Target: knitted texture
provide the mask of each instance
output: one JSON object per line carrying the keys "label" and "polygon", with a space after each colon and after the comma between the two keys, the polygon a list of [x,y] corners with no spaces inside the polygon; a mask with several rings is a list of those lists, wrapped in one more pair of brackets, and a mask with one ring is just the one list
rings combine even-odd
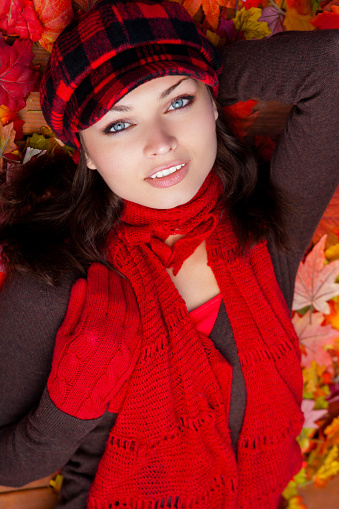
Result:
{"label": "knitted texture", "polygon": [[[136,298],[141,327],[134,339],[129,322],[122,315],[121,303],[117,313],[112,310],[109,332],[131,353],[126,356],[126,370],[130,377],[119,392],[116,380],[113,388],[93,387],[106,373],[98,361],[99,350],[106,350],[113,378],[116,347],[111,343],[107,349],[107,331],[102,332],[101,347],[87,352],[87,363],[82,364],[81,381],[84,393],[103,391],[104,395],[94,400],[107,401],[107,393],[111,394],[110,409],[120,413],[111,432],[89,496],[88,505],[90,509],[106,509],[110,507],[149,508],[169,507],[211,509],[276,509],[281,491],[301,466],[301,454],[296,438],[302,427],[303,418],[300,409],[302,390],[299,347],[286,305],[275,278],[269,254],[265,243],[256,244],[245,256],[241,253],[228,214],[224,211],[216,227],[214,218],[220,216],[216,198],[211,205],[210,194],[220,196],[221,187],[218,178],[212,172],[196,197],[187,204],[170,211],[171,216],[165,226],[163,212],[126,203],[124,220],[110,237],[110,260],[132,285],[134,293],[125,293],[130,302],[122,306],[135,306]],[[191,239],[206,238],[208,261],[218,282],[234,333],[247,390],[247,403],[243,426],[239,437],[236,457],[232,447],[228,425],[232,368],[215,348],[211,340],[194,329],[185,304],[164,267],[159,242],[173,231],[191,231],[191,222],[197,235]],[[75,416],[83,415],[71,383],[77,388],[76,380],[72,379],[62,399],[55,392],[60,370],[68,353],[59,346],[49,387],[50,396],[60,409]],[[183,258],[182,249],[189,255],[185,242],[177,250],[179,261]],[[153,252],[150,237],[156,237],[157,250]],[[116,362],[120,373],[124,373],[119,355]],[[82,338],[75,336],[73,345],[74,351]],[[117,285],[117,275],[112,272],[113,286]],[[61,333],[56,343],[66,343]],[[98,411],[87,407],[86,412],[91,415]],[[151,233],[146,235],[145,216],[149,221],[147,228]],[[194,223],[200,212],[200,225]],[[89,376],[90,390],[84,381]],[[94,302],[91,313],[96,313]]]}
{"label": "knitted texture", "polygon": [[180,4],[164,1],[156,4],[150,0],[133,1],[129,0],[99,0],[87,13],[71,22],[58,38],[53,47],[51,57],[42,80],[40,92],[41,106],[46,121],[62,141],[79,148],[79,140],[76,133],[94,124],[120,99],[130,91],[145,82],[157,77],[171,75],[185,75],[190,76],[211,86],[216,96],[218,89],[218,76],[221,72],[221,59],[211,43],[199,32],[187,11]]}

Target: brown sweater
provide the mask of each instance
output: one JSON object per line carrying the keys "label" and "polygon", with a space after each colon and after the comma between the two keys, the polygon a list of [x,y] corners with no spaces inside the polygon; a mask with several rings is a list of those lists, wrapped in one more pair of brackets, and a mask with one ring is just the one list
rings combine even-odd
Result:
{"label": "brown sweater", "polygon": [[[287,216],[288,230],[295,249],[288,255],[277,252],[273,245],[269,247],[278,281],[289,307],[292,302],[295,277],[298,265],[326,206],[338,184],[339,176],[339,91],[339,29],[315,32],[287,32],[262,41],[239,41],[223,50],[224,70],[219,98],[223,104],[259,97],[264,100],[278,100],[294,106],[290,114],[283,134],[276,148],[271,167],[271,178],[303,207],[299,217]],[[88,490],[104,447],[106,438],[116,416],[106,412],[102,418],[91,421],[81,421],[57,411],[44,390],[50,367],[56,333],[64,317],[74,276],[65,274],[61,286],[56,288],[46,287],[32,276],[13,274],[6,283],[0,297],[0,485],[18,486],[51,473],[64,465],[63,472],[65,478],[60,507],[78,509],[85,508]],[[211,336],[216,346],[233,366],[232,403],[230,425],[234,446],[241,426],[246,396],[232,331],[222,306]],[[38,410],[34,410],[41,400]]]}

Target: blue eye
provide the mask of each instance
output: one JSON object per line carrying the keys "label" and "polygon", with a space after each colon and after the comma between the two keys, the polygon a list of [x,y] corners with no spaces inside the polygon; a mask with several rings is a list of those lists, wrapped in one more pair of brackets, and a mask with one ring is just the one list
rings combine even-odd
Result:
{"label": "blue eye", "polygon": [[193,96],[183,96],[185,97],[180,97],[174,100],[169,108],[169,110],[181,109],[189,105],[193,102],[194,98]]}
{"label": "blue eye", "polygon": [[104,130],[105,133],[108,134],[112,134],[121,132],[127,129],[131,124],[128,122],[121,120],[107,126]]}
{"label": "blue eye", "polygon": [[126,129],[126,127],[127,123],[123,121],[120,121],[114,124],[110,127],[110,130],[116,132],[121,131]]}

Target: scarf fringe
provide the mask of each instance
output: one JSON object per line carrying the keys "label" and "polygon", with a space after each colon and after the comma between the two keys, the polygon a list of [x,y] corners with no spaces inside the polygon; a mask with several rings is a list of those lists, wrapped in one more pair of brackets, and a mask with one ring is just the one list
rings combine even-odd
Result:
{"label": "scarf fringe", "polygon": [[239,352],[239,356],[242,366],[256,365],[258,362],[273,361],[277,362],[282,358],[289,354],[295,354],[296,350],[294,344],[289,340],[284,340],[283,342],[279,343],[273,348],[260,348],[247,352]]}
{"label": "scarf fringe", "polygon": [[90,496],[87,503],[87,509],[113,509],[117,508],[126,509],[212,509],[212,506],[202,505],[213,501],[216,492],[222,490],[221,497],[223,493],[231,493],[234,498],[237,487],[237,482],[235,478],[227,479],[223,476],[217,476],[214,480],[209,489],[204,491],[199,497],[190,498],[174,496],[168,496],[166,502],[164,497],[155,500],[136,498],[130,496],[121,498],[112,502],[99,500],[94,497]]}
{"label": "scarf fringe", "polygon": [[268,447],[277,445],[281,445],[285,440],[290,440],[292,435],[300,433],[303,423],[303,419],[301,416],[300,419],[290,422],[288,426],[282,430],[280,430],[273,435],[267,435],[251,437],[240,435],[237,446],[248,450],[252,450],[261,451]]}
{"label": "scarf fringe", "polygon": [[144,346],[141,351],[141,355],[140,357],[142,361],[146,361],[150,359],[157,353],[161,351],[166,352],[167,352],[169,348],[168,343],[166,336],[162,335],[158,338],[158,339],[151,344]]}
{"label": "scarf fringe", "polygon": [[189,429],[193,431],[199,431],[200,428],[215,422],[216,416],[214,412],[207,412],[195,417],[190,417],[186,415],[180,416],[178,419],[178,427],[170,433],[154,440],[147,440],[147,446],[146,444],[133,439],[128,439],[111,435],[108,440],[109,444],[114,447],[120,449],[128,450],[139,456],[146,456],[147,452],[155,448],[161,443],[176,440],[181,434],[184,429]]}

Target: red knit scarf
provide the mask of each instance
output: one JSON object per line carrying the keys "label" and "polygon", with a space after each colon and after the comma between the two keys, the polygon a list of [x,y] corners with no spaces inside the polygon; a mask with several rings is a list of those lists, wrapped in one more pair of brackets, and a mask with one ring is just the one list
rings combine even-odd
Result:
{"label": "red knit scarf", "polygon": [[[214,509],[237,508],[276,509],[279,495],[291,477],[300,467],[300,451],[295,439],[301,428],[301,380],[298,345],[286,305],[276,281],[266,245],[261,243],[244,256],[240,253],[237,240],[228,217],[223,213],[221,221],[219,199],[222,189],[218,178],[212,172],[196,197],[187,204],[171,210],[154,210],[127,202],[122,222],[111,242],[111,259],[119,270],[132,284],[140,310],[142,327],[142,353],[131,378],[127,394],[112,432],[89,498],[89,508],[126,507],[135,508],[172,507]],[[209,263],[219,284],[235,336],[248,393],[245,419],[239,439],[237,462],[232,449],[228,426],[231,379],[231,368],[208,339],[194,330],[184,303],[163,266],[174,266],[175,273],[202,240],[206,238]],[[173,253],[162,241],[174,232],[187,235],[174,245]]]}
{"label": "red knit scarf", "polygon": [[[49,389],[56,406],[76,416],[95,416],[88,410],[95,401],[103,401],[117,375],[128,382],[111,396],[110,409],[119,413],[89,495],[88,509],[122,507],[132,509],[186,508],[207,509],[276,509],[280,493],[301,465],[300,449],[295,439],[300,432],[303,420],[300,409],[302,389],[299,348],[286,304],[276,281],[266,243],[259,243],[243,256],[227,212],[221,213],[219,199],[222,189],[218,178],[212,171],[197,196],[187,204],[171,210],[154,210],[127,202],[121,223],[110,238],[110,260],[127,279],[119,279],[115,272],[110,272],[112,300],[116,288],[124,285],[124,297],[132,307],[133,297],[126,289],[129,280],[132,286],[140,313],[140,328],[135,330],[133,314],[124,318],[119,314],[120,298],[112,309],[104,300],[102,317],[105,327],[96,322],[97,304],[95,299],[84,327],[87,351],[78,357],[77,372],[87,373],[87,383],[68,382],[67,392],[60,383],[63,358],[84,344],[74,335],[66,348],[58,350]],[[176,273],[184,261],[205,238],[208,259],[222,294],[236,342],[247,391],[246,412],[235,455],[232,447],[228,425],[232,368],[216,349],[211,340],[194,329],[185,304],[171,280],[164,266],[173,266]],[[185,235],[171,250],[163,241],[168,235],[177,233]],[[107,330],[116,336],[116,345],[106,347]],[[101,369],[101,356],[103,351],[109,360]],[[100,282],[92,282],[89,275],[88,285],[97,288]],[[80,407],[79,400],[85,400],[85,410]],[[82,390],[74,397],[76,384]],[[97,332],[101,327],[101,349]]]}

